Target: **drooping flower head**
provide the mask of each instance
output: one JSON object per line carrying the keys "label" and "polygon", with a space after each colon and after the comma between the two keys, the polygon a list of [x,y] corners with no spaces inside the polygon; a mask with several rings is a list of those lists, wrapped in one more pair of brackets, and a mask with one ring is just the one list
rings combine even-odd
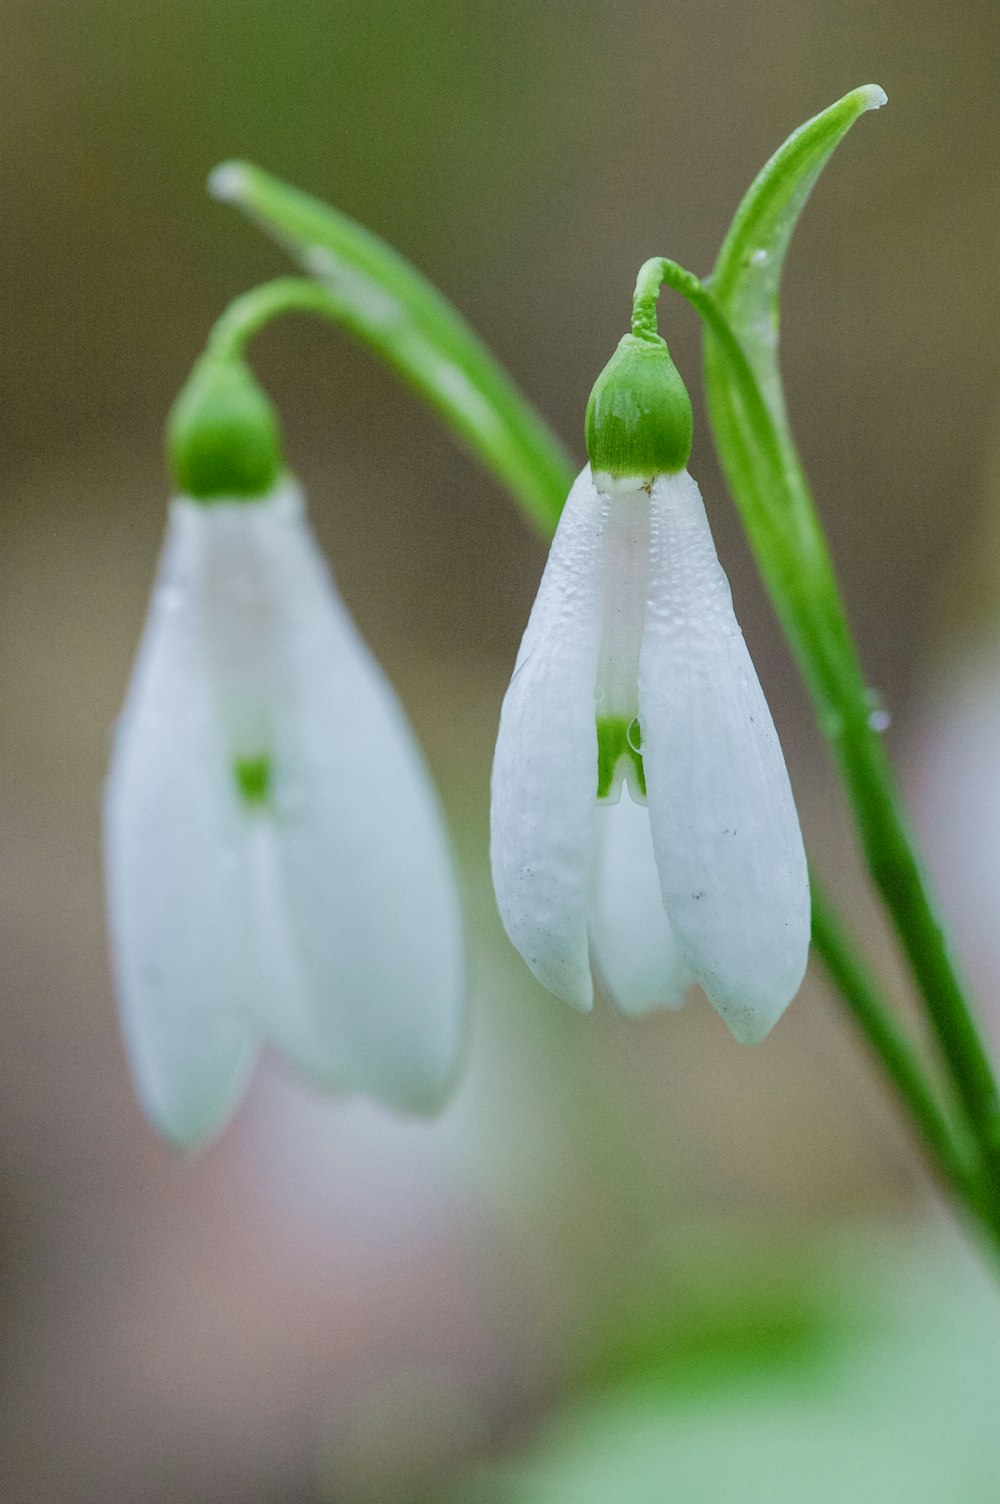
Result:
{"label": "drooping flower head", "polygon": [[439,1106],[453,1078],[459,1044],[463,972],[457,897],[437,800],[401,708],[342,605],[309,529],[300,490],[282,468],[276,417],[242,360],[207,355],[171,415],[170,451],[178,487],[147,625],[116,736],[105,804],[108,898],[113,957],[125,1035],[140,1098],[153,1124],[168,1138],[190,1147],[220,1129],[242,1093],[260,1043],[272,1042],[314,1082],[336,1092],[363,1092],[399,1110],[425,1112]]}
{"label": "drooping flower head", "polygon": [[582,1010],[592,1006],[591,955],[621,1011],[636,1014],[681,1003],[691,982],[698,982],[739,1040],[751,1043],[766,1034],[800,986],[806,963],[810,926],[807,870],[795,806],[774,725],[737,621],[698,488],[686,470],[693,432],[689,398],[661,337],[639,318],[596,383],[586,414],[589,461],[567,499],[502,709],[492,780],[491,857],[499,908],[509,936],[542,985]]}

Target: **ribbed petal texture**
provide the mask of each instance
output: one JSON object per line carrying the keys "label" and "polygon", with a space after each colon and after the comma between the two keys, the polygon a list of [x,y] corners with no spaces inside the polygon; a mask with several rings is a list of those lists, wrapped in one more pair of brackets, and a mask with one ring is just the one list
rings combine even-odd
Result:
{"label": "ribbed petal texture", "polygon": [[649,599],[640,666],[639,702],[652,837],[666,910],[689,968],[736,1036],[746,1043],[763,1038],[797,990],[805,971],[810,931],[808,877],[799,824],[777,734],[733,610],[728,583],[717,558],[700,493],[693,480],[685,473],[658,478],[653,486]]}
{"label": "ribbed petal texture", "polygon": [[584,1011],[593,1005],[587,930],[596,881],[595,829],[597,750],[595,694],[601,630],[603,579],[602,539],[607,502],[595,489],[588,466],[578,477],[566,502],[502,708],[492,777],[491,856],[494,884],[501,916],[509,937],[539,981],[552,992]]}

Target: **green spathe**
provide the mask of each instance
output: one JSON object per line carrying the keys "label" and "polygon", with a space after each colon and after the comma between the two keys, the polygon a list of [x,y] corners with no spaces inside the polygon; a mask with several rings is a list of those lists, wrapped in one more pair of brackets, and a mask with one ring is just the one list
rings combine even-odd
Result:
{"label": "green spathe", "polygon": [[599,377],[591,393],[586,412],[586,443],[593,472],[617,479],[649,479],[657,475],[685,470],[691,450],[693,424],[691,403],[686,389],[664,342],[658,335],[640,337],[627,333]]}
{"label": "green spathe", "polygon": [[278,418],[274,408],[256,382],[246,362],[236,356],[207,353],[196,364],[172,409],[167,422],[167,458],[177,491],[199,501],[254,499],[271,491],[284,467]]}

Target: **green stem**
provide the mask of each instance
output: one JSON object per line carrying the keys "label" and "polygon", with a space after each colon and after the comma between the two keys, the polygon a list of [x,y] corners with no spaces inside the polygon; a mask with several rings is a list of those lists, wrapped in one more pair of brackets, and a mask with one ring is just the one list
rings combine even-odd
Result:
{"label": "green stem", "polygon": [[652,342],[659,342],[662,338],[658,329],[657,304],[664,278],[663,267],[663,258],[653,257],[643,263],[637,276],[633,300],[631,331],[634,336]]}
{"label": "green stem", "polygon": [[249,340],[274,319],[290,312],[301,312],[319,315],[336,324],[341,322],[339,306],[324,288],[309,278],[283,277],[262,284],[235,298],[211,329],[207,343],[207,352],[223,359],[242,359]]}
{"label": "green stem", "polygon": [[954,1133],[926,1079],[923,1066],[881,995],[878,986],[862,961],[859,948],[847,932],[813,872],[811,876],[813,944],[855,1022],[877,1059],[922,1142],[929,1162],[943,1186],[961,1206],[972,1212],[1000,1254],[1000,1215],[983,1176],[974,1144],[962,1144]]}
{"label": "green stem", "polygon": [[658,277],[692,302],[710,331],[713,355],[718,352],[729,371],[730,407],[715,415],[720,454],[773,601],[816,706],[820,726],[830,745],[850,800],[869,871],[889,913],[925,1003],[942,1055],[999,1193],[1000,1189],[1000,1098],[993,1069],[953,960],[916,851],[883,744],[872,722],[872,702],[860,668],[826,545],[797,455],[777,429],[743,347],[709,290],[695,275],[663,257],[658,262]]}

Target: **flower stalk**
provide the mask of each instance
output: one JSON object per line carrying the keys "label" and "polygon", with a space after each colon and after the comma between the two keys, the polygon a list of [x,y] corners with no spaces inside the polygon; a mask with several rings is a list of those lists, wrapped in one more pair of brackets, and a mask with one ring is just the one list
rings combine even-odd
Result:
{"label": "flower stalk", "polygon": [[988,1180],[984,1176],[975,1143],[966,1132],[958,1133],[940,1107],[923,1066],[868,969],[859,950],[815,876],[811,874],[812,942],[850,1015],[877,1060],[886,1079],[922,1145],[929,1168],[947,1194],[969,1213],[972,1222],[990,1244],[994,1257],[1000,1259],[1000,1214]]}
{"label": "flower stalk", "polygon": [[206,353],[223,360],[242,358],[251,339],[273,320],[289,313],[298,312],[317,315],[339,325],[342,321],[340,307],[324,287],[308,277],[280,277],[255,287],[236,297],[215,322],[207,339]]}

